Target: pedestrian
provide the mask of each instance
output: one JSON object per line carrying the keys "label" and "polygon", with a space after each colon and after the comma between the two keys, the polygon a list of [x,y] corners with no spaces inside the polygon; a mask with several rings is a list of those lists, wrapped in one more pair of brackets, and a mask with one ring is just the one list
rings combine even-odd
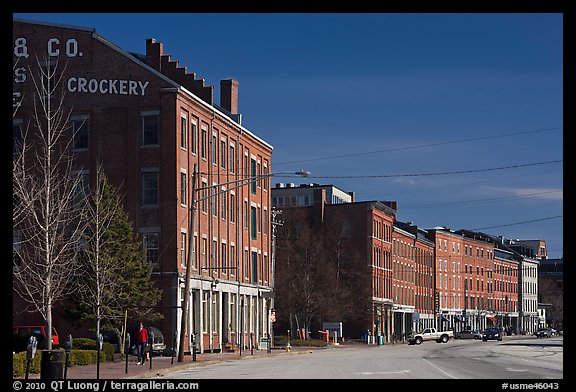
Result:
{"label": "pedestrian", "polygon": [[137,365],[144,365],[146,357],[146,348],[148,341],[148,331],[144,327],[142,322],[139,323],[139,329],[136,333],[136,344],[138,360]]}

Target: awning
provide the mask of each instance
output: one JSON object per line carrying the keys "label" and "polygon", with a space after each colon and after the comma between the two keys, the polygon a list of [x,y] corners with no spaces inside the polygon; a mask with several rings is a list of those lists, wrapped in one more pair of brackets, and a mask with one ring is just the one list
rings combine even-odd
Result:
{"label": "awning", "polygon": [[494,323],[497,322],[497,318],[493,316],[487,316],[486,318],[490,321]]}

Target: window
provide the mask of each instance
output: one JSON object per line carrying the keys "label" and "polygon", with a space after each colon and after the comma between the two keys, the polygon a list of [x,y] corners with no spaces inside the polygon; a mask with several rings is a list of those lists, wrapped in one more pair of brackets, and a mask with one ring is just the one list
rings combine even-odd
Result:
{"label": "window", "polygon": [[264,183],[264,190],[266,190],[267,191],[269,187],[269,177],[268,172],[269,174],[267,161],[265,161],[264,166],[264,171],[263,175]]}
{"label": "window", "polygon": [[156,268],[158,267],[159,263],[159,233],[143,233],[143,239],[142,241],[143,245],[143,249],[145,260],[151,265]]}
{"label": "window", "polygon": [[203,126],[202,125],[201,136],[201,158],[205,160],[207,159],[207,128]]}
{"label": "window", "polygon": [[193,154],[197,154],[197,146],[198,140],[197,129],[197,125],[195,120],[192,120],[191,125],[191,151]]}
{"label": "window", "polygon": [[222,187],[221,202],[221,218],[224,220],[226,220],[227,216],[227,207],[228,209],[227,203],[228,195],[225,187]]}
{"label": "window", "polygon": [[215,134],[213,134],[212,137],[212,147],[211,151],[212,157],[212,163],[213,165],[217,165],[217,138]]}
{"label": "window", "polygon": [[[212,215],[213,217],[217,217],[217,212],[218,214],[217,207],[219,197],[217,196],[218,190],[216,186],[212,186],[211,189],[211,195],[210,200],[212,208]],[[215,183],[212,185],[216,185]]]}
{"label": "window", "polygon": [[227,248],[227,244],[224,242],[222,242],[221,247],[221,267],[224,272],[226,272],[228,267],[227,262],[227,253],[228,255]]}
{"label": "window", "polygon": [[257,211],[255,206],[252,206],[251,209],[251,236],[252,240],[256,240],[257,238]]}
{"label": "window", "polygon": [[230,144],[229,149],[229,169],[231,173],[235,173],[235,162],[236,158],[235,151],[235,146],[232,144]]}
{"label": "window", "polygon": [[202,257],[201,264],[203,269],[206,269],[207,267],[207,238],[203,237],[202,240],[201,259]]}
{"label": "window", "polygon": [[159,111],[150,111],[146,112],[142,112],[141,115],[141,146],[155,145],[159,145]]}
{"label": "window", "polygon": [[13,154],[15,154],[21,152],[23,140],[22,129],[22,125],[23,121],[20,119],[14,119],[13,122]]}
{"label": "window", "polygon": [[185,267],[187,263],[186,246],[187,248],[187,239],[186,232],[181,232],[181,245],[180,243],[181,249],[181,265]]}
{"label": "window", "polygon": [[73,197],[73,204],[74,208],[82,208],[87,202],[87,198],[90,192],[89,187],[89,171],[85,170],[84,171],[74,172],[73,175],[77,175],[78,177],[77,181],[75,185]]}
{"label": "window", "polygon": [[258,267],[257,269],[258,261],[258,255],[256,251],[252,251],[252,278],[251,283],[253,284],[257,284],[258,278]]}
{"label": "window", "polygon": [[215,239],[213,239],[212,244],[211,261],[212,259],[212,267],[215,273],[217,272],[218,265],[217,264],[217,240]]}
{"label": "window", "polygon": [[236,198],[234,193],[231,193],[230,196],[230,221],[231,223],[235,223],[235,215],[236,209],[235,211],[236,203]]}
{"label": "window", "polygon": [[208,193],[208,188],[207,181],[204,179],[202,179],[202,192],[201,209],[203,213],[207,213]]}
{"label": "window", "polygon": [[187,122],[188,124],[187,118],[185,114],[182,114],[181,117],[180,126],[181,148],[186,150],[188,147],[188,141]]}
{"label": "window", "polygon": [[221,156],[220,157],[220,164],[222,169],[226,169],[227,157],[226,158],[227,150],[226,140],[221,140],[220,143],[221,146],[220,151]]}
{"label": "window", "polygon": [[180,176],[181,183],[180,196],[180,201],[182,205],[186,205],[187,203],[187,173],[181,171]]}
{"label": "window", "polygon": [[73,137],[73,150],[84,150],[88,149],[89,131],[89,116],[73,116],[71,118]]}
{"label": "window", "polygon": [[253,179],[251,185],[251,190],[252,194],[256,194],[257,180],[257,163],[255,159],[251,159],[251,173],[250,177],[254,178]]}
{"label": "window", "polygon": [[248,249],[245,249],[244,252],[244,266],[243,264],[244,278],[247,279],[248,279],[249,275],[249,253]]}
{"label": "window", "polygon": [[244,225],[246,229],[249,227],[248,209],[248,203],[245,199],[244,204],[243,212],[244,220]]}
{"label": "window", "polygon": [[236,245],[232,244],[230,246],[230,271],[232,275],[234,275],[236,267],[236,261],[235,246]]}
{"label": "window", "polygon": [[142,172],[142,206],[159,206],[159,174],[157,169],[145,169],[147,170]]}

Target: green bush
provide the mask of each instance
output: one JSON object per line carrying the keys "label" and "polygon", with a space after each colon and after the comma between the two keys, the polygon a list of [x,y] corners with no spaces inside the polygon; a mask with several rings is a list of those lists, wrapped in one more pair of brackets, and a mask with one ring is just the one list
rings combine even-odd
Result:
{"label": "green bush", "polygon": [[[75,366],[80,366],[93,364],[97,363],[97,351],[93,350],[74,349],[70,352],[69,365],[70,367]],[[101,362],[104,360],[101,354]]]}
{"label": "green bush", "polygon": [[[88,349],[79,349],[75,348],[70,352],[69,367],[96,364],[97,362],[97,350],[94,349],[95,345],[95,341],[89,342],[91,339],[78,338],[74,340],[73,344],[76,348],[76,340],[79,340],[78,346],[91,347]],[[26,352],[24,351],[13,355],[13,377],[22,377],[25,375],[27,363]],[[104,342],[100,358],[100,362],[109,361],[113,361],[114,351],[113,347],[110,343]],[[40,365],[43,350],[37,350],[33,360],[31,361],[29,373],[31,374],[36,374],[40,373]],[[64,357],[64,361],[66,361],[66,357]]]}
{"label": "green bush", "polygon": [[[21,377],[25,376],[26,368],[27,365],[26,352],[24,351],[13,355],[13,377]],[[29,373],[31,374],[40,373],[40,365],[42,353],[40,352],[43,350],[37,350],[33,360],[31,361]]]}
{"label": "green bush", "polygon": [[[74,338],[73,341],[73,349],[84,350],[96,350],[97,352],[96,342],[94,339],[86,338]],[[111,343],[103,342],[101,354],[101,362],[104,360],[108,361],[112,361],[114,357],[114,347]],[[97,362],[96,356],[93,363]]]}

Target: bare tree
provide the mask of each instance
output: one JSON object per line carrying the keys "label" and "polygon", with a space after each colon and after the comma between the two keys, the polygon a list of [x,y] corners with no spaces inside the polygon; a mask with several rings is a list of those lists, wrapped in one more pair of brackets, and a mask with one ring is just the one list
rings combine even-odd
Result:
{"label": "bare tree", "polygon": [[[153,286],[151,278],[152,267],[144,260],[140,245],[136,240],[127,214],[123,208],[118,190],[110,184],[101,166],[97,168],[94,188],[87,197],[84,207],[86,223],[82,233],[82,245],[78,257],[79,266],[83,272],[76,281],[78,293],[71,301],[82,312],[86,310],[82,317],[96,320],[96,336],[100,333],[104,321],[115,327],[122,318],[124,310],[138,306],[150,306],[145,314],[151,319],[158,318],[159,314],[153,312],[153,307],[159,302],[161,291]],[[133,310],[133,313],[142,314],[140,310]]]}
{"label": "bare tree", "polygon": [[54,304],[69,294],[71,287],[69,283],[76,270],[75,263],[76,242],[81,224],[78,210],[74,204],[82,195],[81,178],[76,175],[71,147],[72,139],[69,129],[69,111],[65,111],[63,89],[59,90],[60,80],[63,72],[59,72],[57,63],[42,62],[37,59],[38,73],[29,68],[34,86],[33,102],[34,112],[31,116],[30,126],[22,133],[19,151],[13,155],[13,200],[14,262],[13,268],[14,290],[26,303],[28,311],[39,313],[46,322],[47,328],[46,344],[48,349],[52,349],[52,315]]}
{"label": "bare tree", "polygon": [[114,253],[117,249],[116,238],[110,232],[111,228],[122,213],[118,192],[110,186],[101,166],[96,171],[95,189],[88,196],[84,205],[86,224],[82,234],[82,250],[78,258],[83,273],[79,278],[78,290],[80,303],[89,308],[96,321],[96,335],[100,334],[101,320],[117,316],[116,311],[126,300],[122,292],[122,282],[118,277],[123,270],[125,260]]}

